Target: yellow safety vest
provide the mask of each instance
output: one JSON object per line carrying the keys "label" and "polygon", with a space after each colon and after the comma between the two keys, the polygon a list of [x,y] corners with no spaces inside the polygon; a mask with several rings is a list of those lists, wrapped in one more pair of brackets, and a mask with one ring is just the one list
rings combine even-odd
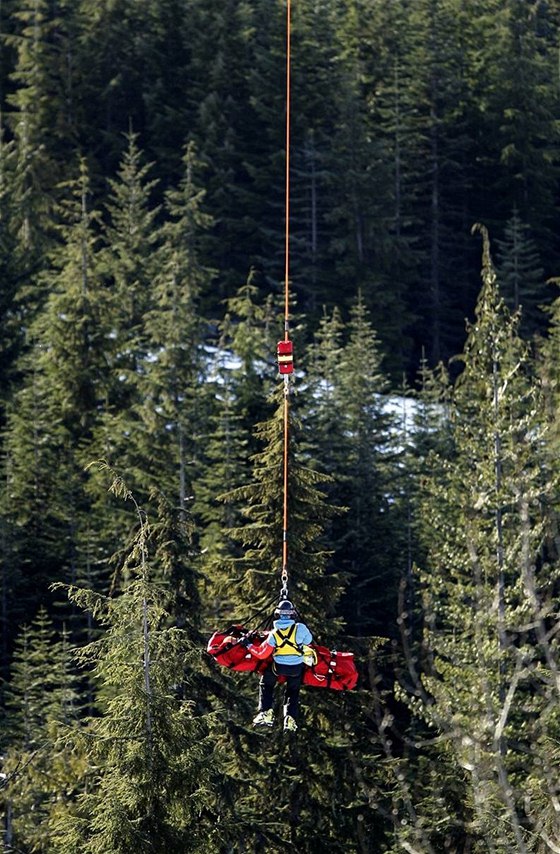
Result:
{"label": "yellow safety vest", "polygon": [[282,655],[296,655],[303,656],[302,645],[296,642],[297,623],[294,623],[285,630],[276,629],[273,634],[276,644],[273,655],[275,656]]}

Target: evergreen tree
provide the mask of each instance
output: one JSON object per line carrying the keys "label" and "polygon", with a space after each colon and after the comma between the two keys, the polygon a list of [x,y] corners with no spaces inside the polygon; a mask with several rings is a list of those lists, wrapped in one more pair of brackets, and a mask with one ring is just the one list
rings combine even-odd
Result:
{"label": "evergreen tree", "polygon": [[344,612],[353,634],[385,634],[388,613],[396,614],[396,593],[400,567],[404,566],[401,552],[406,541],[400,511],[399,467],[397,454],[394,418],[389,412],[385,395],[389,385],[382,369],[379,343],[361,295],[354,306],[346,329],[347,341],[342,344],[340,322],[336,315],[325,321],[311,353],[309,398],[310,422],[309,441],[312,447],[312,456],[333,475],[333,483],[328,487],[330,501],[349,510],[344,516],[334,519],[329,538],[334,551],[333,562],[351,581],[344,602]]}
{"label": "evergreen tree", "polygon": [[544,274],[539,262],[539,256],[534,242],[528,233],[528,226],[521,221],[518,212],[514,209],[512,216],[506,223],[503,240],[497,240],[497,268],[504,297],[512,312],[522,308],[521,331],[530,336],[543,327],[544,315],[540,309],[546,295],[543,278]]}
{"label": "evergreen tree", "polygon": [[[376,325],[388,359],[387,369],[399,379],[403,369],[403,351],[413,318],[405,301],[407,271],[413,263],[413,254],[402,225],[407,215],[402,208],[405,200],[411,201],[414,192],[411,180],[403,190],[403,175],[408,162],[403,155],[402,115],[409,115],[408,108],[400,103],[402,85],[393,91],[390,81],[394,72],[389,57],[397,64],[406,46],[408,29],[398,2],[382,7],[354,1],[338,11],[338,34],[342,84],[336,90],[336,126],[328,159],[332,197],[330,218],[334,226],[329,249],[335,261],[338,283],[335,304],[350,308],[357,290],[361,290],[367,308],[375,311]],[[400,36],[397,40],[391,36],[397,28]],[[409,169],[417,162],[411,156]]]}
{"label": "evergreen tree", "polygon": [[[151,528],[150,544],[153,549],[153,559],[154,575],[169,589],[169,599],[164,602],[175,625],[183,630],[190,643],[194,645],[200,642],[200,631],[202,615],[196,561],[198,554],[194,542],[194,524],[190,514],[170,502],[160,493],[151,496],[157,508]],[[191,688],[194,683],[192,676],[190,680]]]}
{"label": "evergreen tree", "polygon": [[[74,21],[71,5],[61,2],[55,7],[44,1],[10,0],[2,8],[2,65],[5,76],[1,84],[2,114],[1,171],[2,217],[2,297],[1,301],[3,336],[1,356],[5,379],[18,379],[18,371],[14,363],[27,343],[25,335],[44,304],[46,295],[39,273],[47,264],[47,254],[54,242],[54,201],[58,194],[57,187],[67,172],[74,135],[72,111],[72,64],[67,61],[72,52]],[[8,389],[3,383],[4,397]]]}
{"label": "evergreen tree", "polygon": [[550,193],[558,174],[557,131],[554,118],[558,100],[556,59],[557,42],[547,34],[541,16],[519,0],[508,0],[486,7],[481,17],[473,18],[473,26],[477,27],[484,61],[478,63],[479,73],[477,92],[478,130],[485,142],[483,155],[479,161],[480,172],[476,185],[481,193],[479,210],[492,210],[492,217],[505,223],[515,208],[523,222],[528,223],[546,252],[546,243],[554,238],[547,233],[552,201]]}
{"label": "evergreen tree", "polygon": [[[151,291],[156,269],[154,261],[157,235],[155,220],[161,210],[150,203],[157,181],[147,179],[152,165],[144,165],[136,134],[130,133],[126,137],[127,145],[122,157],[117,177],[109,181],[111,194],[106,206],[109,220],[104,232],[104,241],[107,247],[104,253],[105,273],[111,279],[113,304],[110,318],[113,324],[112,335],[118,348],[113,357],[111,366],[115,374],[115,385],[130,383],[138,369],[140,362],[145,355],[145,334],[143,328],[143,319],[146,312],[152,308]],[[117,408],[126,408],[121,401]]]}
{"label": "evergreen tree", "polygon": [[160,155],[168,184],[175,183],[180,173],[180,149],[192,126],[193,116],[186,103],[189,86],[187,70],[190,45],[185,33],[185,5],[175,0],[150,0],[140,6],[133,0],[103,0],[93,3],[89,0],[81,0],[79,7],[81,18],[80,49],[76,57],[80,97],[80,142],[98,168],[101,178],[114,174],[121,158],[122,135],[132,128],[139,135],[150,158]]}
{"label": "evergreen tree", "polygon": [[207,818],[212,812],[212,792],[209,767],[210,752],[205,721],[195,715],[193,699],[183,699],[183,688],[187,696],[194,653],[184,630],[168,626],[169,616],[164,607],[167,585],[153,581],[150,524],[121,479],[116,476],[110,489],[133,502],[139,524],[122,569],[121,594],[110,598],[82,588],[69,587],[69,597],[79,606],[89,609],[105,631],[102,637],[78,651],[80,663],[90,666],[98,689],[99,714],[87,720],[86,750],[90,783],[78,800],[77,813],[59,821],[55,850],[97,852],[162,851],[210,851],[217,831]]}
{"label": "evergreen tree", "polygon": [[213,367],[209,370],[209,383],[214,396],[214,406],[210,407],[208,431],[205,442],[201,475],[197,482],[195,510],[202,522],[201,546],[215,555],[227,550],[225,530],[234,526],[234,512],[230,505],[225,505],[217,499],[220,494],[233,488],[249,476],[247,471],[249,438],[243,425],[245,415],[240,409],[231,362],[234,356],[231,350],[224,349],[224,338],[230,325],[226,317],[223,334],[219,342]]}
{"label": "evergreen tree", "polygon": [[28,259],[24,259],[16,233],[17,228],[15,224],[18,214],[18,204],[14,197],[14,176],[16,156],[16,149],[13,141],[7,142],[4,131],[0,131],[0,275],[2,282],[2,288],[0,292],[0,314],[2,333],[0,340],[0,413],[2,425],[5,419],[5,410],[12,387],[18,377],[17,361],[25,344],[25,334],[23,318],[28,316],[28,300],[32,303],[33,310],[40,301],[36,288],[22,287],[21,277],[28,268]]}
{"label": "evergreen tree", "polygon": [[[243,603],[245,610],[256,612],[268,607],[276,585],[280,586],[282,553],[284,421],[284,401],[278,393],[277,408],[271,419],[256,426],[255,431],[263,449],[253,456],[253,481],[228,493],[226,500],[240,503],[245,523],[230,532],[234,539],[238,539],[242,547],[242,555],[225,562],[230,578],[229,587],[232,600],[239,605]],[[290,407],[288,482],[289,527],[288,532],[288,560],[290,581],[298,591],[298,605],[302,614],[312,622],[320,620],[325,627],[325,615],[330,612],[340,596],[341,580],[336,573],[322,578],[325,567],[325,550],[321,546],[321,535],[325,522],[337,509],[326,506],[322,498],[321,484],[327,477],[297,462],[298,426]],[[325,629],[326,637],[333,636],[333,629]]]}
{"label": "evergreen tree", "polygon": [[[498,293],[487,240],[484,232],[483,285],[464,355],[464,371],[452,397],[454,456],[434,455],[422,513],[428,567],[419,574],[424,593],[425,671],[421,679],[425,694],[410,704],[440,737],[458,773],[446,805],[449,815],[460,813],[464,829],[463,842],[478,850],[531,850],[532,817],[531,800],[525,798],[527,780],[534,786],[541,777],[542,745],[555,730],[555,722],[548,717],[547,706],[556,690],[549,681],[539,682],[542,669],[556,673],[556,650],[545,629],[557,574],[541,552],[547,485],[543,472],[542,402],[530,370],[526,349],[517,334],[518,318],[510,316]],[[431,841],[435,848],[443,843],[432,833]],[[412,830],[405,830],[402,838],[413,840]]]}
{"label": "evergreen tree", "polygon": [[51,266],[44,278],[49,290],[49,299],[33,330],[34,335],[47,352],[43,360],[45,371],[56,374],[52,389],[53,402],[57,409],[59,418],[71,439],[77,442],[89,437],[97,420],[99,404],[106,398],[106,365],[105,352],[109,331],[105,322],[108,293],[101,275],[99,263],[99,212],[91,207],[91,188],[87,164],[81,159],[78,177],[66,186],[66,194],[60,205],[59,245],[53,253]]}
{"label": "evergreen tree", "polygon": [[14,176],[14,194],[18,207],[14,212],[13,225],[19,238],[18,252],[27,256],[28,269],[40,260],[49,236],[53,191],[64,177],[76,137],[73,97],[73,55],[76,23],[73,4],[63,1],[54,6],[46,1],[10,0],[9,10],[14,32],[3,37],[8,45],[14,48],[16,58],[11,77],[11,90],[8,95],[8,123],[14,138],[17,160]]}
{"label": "evergreen tree", "polygon": [[[297,743],[287,742],[281,734],[269,734],[265,753],[259,747],[260,737],[234,719],[228,721],[227,730],[215,735],[230,757],[224,766],[242,836],[232,828],[228,837],[229,846],[244,846],[249,850],[282,851],[288,844],[306,850],[325,846],[334,851],[351,850],[358,837],[363,801],[354,799],[356,779],[353,765],[348,760],[352,747],[354,723],[344,729],[343,722],[363,713],[358,696],[345,702],[341,695],[309,691],[305,696],[305,717]],[[221,586],[215,585],[223,600],[231,600],[231,614],[271,613],[275,587],[281,583],[282,508],[282,471],[284,402],[278,393],[278,407],[272,418],[255,428],[264,448],[254,456],[253,481],[223,496],[226,501],[241,501],[245,522],[230,533],[244,548],[240,557],[220,561]],[[290,407],[290,424],[288,503],[288,591],[318,643],[340,643],[340,618],[332,613],[340,596],[343,580],[339,573],[327,570],[328,549],[324,537],[325,527],[337,508],[325,504],[322,489],[327,477],[306,467],[306,457],[300,458],[298,421]],[[249,681],[226,675],[228,682],[236,678],[237,714],[254,715],[248,700]],[[264,814],[258,791],[273,786],[277,794]],[[337,793],[336,802],[330,797],[335,785]],[[252,784],[239,786],[239,780],[250,780]],[[368,783],[375,787],[368,773]]]}
{"label": "evergreen tree", "polygon": [[[183,509],[191,492],[197,464],[198,446],[207,414],[195,402],[198,384],[206,371],[202,319],[199,313],[200,298],[212,278],[212,272],[202,265],[200,254],[200,239],[211,222],[203,207],[204,192],[197,183],[197,161],[193,145],[188,145],[184,157],[184,175],[177,189],[169,190],[166,197],[167,222],[163,225],[161,245],[157,257],[158,272],[154,279],[151,306],[145,317],[146,352],[139,384],[141,400],[137,408],[142,439],[138,446],[138,473],[134,472],[139,484],[155,484]],[[157,471],[152,467],[155,459],[159,462]]]}
{"label": "evergreen tree", "polygon": [[82,758],[69,734],[76,725],[80,707],[77,678],[71,666],[71,652],[66,635],[58,639],[43,607],[30,626],[24,626],[16,641],[10,682],[7,690],[5,727],[3,740],[3,787],[1,795],[5,815],[4,842],[6,850],[25,850],[43,852],[52,851],[53,830],[59,814],[70,807],[80,787],[83,770]]}
{"label": "evergreen tree", "polygon": [[10,406],[4,439],[6,483],[3,512],[10,531],[8,563],[16,574],[25,572],[26,594],[13,584],[6,592],[17,617],[21,609],[34,608],[48,600],[48,585],[65,573],[67,578],[75,580],[79,572],[81,525],[89,504],[83,493],[83,475],[79,449],[91,436],[99,415],[100,404],[106,397],[106,372],[105,349],[108,334],[104,323],[106,296],[98,266],[98,240],[95,228],[96,212],[89,209],[89,183],[86,167],[82,164],[80,176],[71,186],[61,212],[60,243],[53,255],[51,266],[44,273],[44,282],[49,291],[48,303],[29,329],[30,350],[20,361],[23,383]]}
{"label": "evergreen tree", "polygon": [[[340,38],[337,30],[336,7],[328,1],[315,4],[295,4],[292,15],[291,84],[290,207],[290,251],[293,285],[303,311],[314,319],[324,301],[329,301],[329,290],[334,281],[341,281],[332,261],[332,244],[337,234],[333,211],[337,204],[336,170],[331,153],[338,129],[347,125],[337,114],[338,104],[335,96],[341,90],[343,65],[334,59],[340,50]],[[343,162],[339,162],[339,168],[344,169]],[[351,92],[345,91],[349,100]]]}
{"label": "evergreen tree", "polygon": [[[560,378],[558,374],[558,366],[560,362],[560,298],[556,297],[547,308],[549,319],[549,324],[546,338],[540,342],[540,354],[539,370],[544,385],[547,410],[547,422],[550,435],[551,459],[553,460],[560,439],[559,430],[560,422],[558,418],[558,413],[560,406]],[[554,278],[553,283],[558,285],[559,281]]]}
{"label": "evergreen tree", "polygon": [[394,589],[399,561],[399,518],[393,519],[390,506],[398,494],[397,469],[391,417],[385,409],[383,393],[387,390],[387,383],[382,371],[377,339],[363,302],[360,297],[353,310],[349,325],[349,340],[343,352],[339,368],[340,379],[338,392],[347,453],[346,466],[337,474],[345,486],[342,504],[350,506],[344,521],[344,531],[337,545],[337,563],[352,576],[352,601],[348,602],[350,610],[348,617],[354,631],[370,633],[366,627],[376,624],[375,615],[376,606],[370,597],[378,595],[375,591],[383,591],[384,604],[377,603],[377,611],[383,613],[382,625],[389,607],[386,598]]}
{"label": "evergreen tree", "polygon": [[[205,188],[207,192],[207,205],[213,216],[212,226],[204,242],[204,249],[212,259],[212,266],[218,271],[212,291],[205,294],[203,303],[206,313],[213,316],[221,312],[220,302],[234,294],[256,257],[258,245],[257,231],[246,226],[253,213],[244,200],[251,182],[250,171],[255,151],[262,143],[262,125],[257,123],[249,88],[259,37],[255,30],[255,4],[233,0],[195,0],[190,7],[185,38],[192,47],[189,74],[188,98],[196,118],[189,130],[196,142],[197,150],[205,164]],[[269,14],[277,13],[270,7]]]}
{"label": "evergreen tree", "polygon": [[45,350],[37,346],[19,365],[25,372],[25,384],[19,392],[9,410],[4,438],[4,462],[5,482],[2,497],[2,526],[4,547],[2,557],[2,603],[4,667],[7,663],[9,643],[29,613],[37,610],[39,604],[44,603],[49,583],[57,577],[66,545],[61,529],[74,509],[64,505],[66,469],[62,467],[61,455],[67,447],[67,437],[56,410],[52,405],[51,389],[47,383],[40,359],[45,357]]}
{"label": "evergreen tree", "polygon": [[[209,390],[214,402],[210,406],[209,434],[204,444],[202,474],[196,485],[195,511],[205,523],[202,544],[208,551],[210,562],[210,591],[215,581],[227,602],[226,579],[221,568],[221,560],[242,555],[241,544],[231,537],[230,531],[243,523],[243,501],[223,502],[223,494],[251,481],[251,459],[261,448],[261,443],[255,434],[254,425],[270,416],[274,405],[270,398],[273,387],[272,366],[276,343],[272,330],[279,325],[271,295],[263,299],[256,283],[256,273],[252,270],[247,281],[227,303],[227,312],[220,328],[220,336],[213,367],[210,372],[212,383]],[[212,599],[215,607],[218,600]]]}
{"label": "evergreen tree", "polygon": [[[156,270],[159,229],[155,221],[161,209],[150,202],[156,182],[149,180],[150,165],[144,165],[136,134],[129,133],[117,177],[109,181],[110,195],[106,205],[106,220],[102,226],[102,243],[99,254],[98,265],[106,295],[101,322],[107,331],[104,348],[106,367],[106,384],[96,427],[79,455],[85,467],[96,457],[119,461],[119,465],[130,469],[139,462],[138,413],[142,398],[139,386],[145,362],[150,358],[145,321],[146,314],[154,308],[153,286]],[[124,508],[108,494],[104,479],[91,470],[86,486],[92,506],[87,522],[92,546],[92,571],[116,549],[127,526]],[[95,586],[91,573],[82,580],[88,586]]]}
{"label": "evergreen tree", "polygon": [[234,359],[228,370],[236,403],[236,409],[241,418],[242,427],[248,437],[250,448],[255,449],[255,445],[250,443],[253,426],[270,415],[270,405],[267,401],[273,389],[272,381],[276,344],[274,330],[279,327],[279,319],[272,294],[261,294],[259,275],[252,269],[246,282],[227,303],[227,310],[221,329],[221,346]]}
{"label": "evergreen tree", "polygon": [[[412,104],[416,112],[406,115],[407,128],[401,135],[405,147],[403,151],[404,191],[408,180],[409,195],[403,205],[404,221],[415,222],[414,231],[418,239],[417,250],[421,250],[421,265],[418,271],[425,300],[425,311],[420,311],[421,321],[415,332],[425,347],[430,365],[454,355],[453,344],[464,328],[464,317],[472,308],[475,292],[469,282],[470,262],[468,235],[472,215],[468,207],[471,179],[468,168],[472,158],[470,120],[470,70],[465,58],[470,58],[471,42],[470,17],[462,3],[455,0],[427,0],[410,8],[408,23],[411,42],[404,61],[406,70],[400,75],[406,91],[406,104]],[[418,283],[409,294],[415,308],[418,304]]]}
{"label": "evergreen tree", "polygon": [[[363,133],[373,150],[367,175],[372,184],[367,195],[378,197],[369,219],[370,233],[366,267],[358,280],[368,308],[374,313],[376,326],[383,345],[388,373],[399,382],[403,371],[409,371],[407,356],[414,344],[411,337],[419,318],[419,307],[409,296],[415,291],[422,272],[423,247],[412,237],[418,221],[416,206],[422,182],[419,173],[422,161],[423,138],[418,117],[418,100],[415,88],[415,64],[410,58],[414,43],[414,28],[408,24],[409,10],[406,3],[394,3],[376,8],[360,3],[350,7],[353,26],[356,83],[359,87],[359,105],[362,112]],[[358,194],[364,191],[360,167],[355,178]]]}
{"label": "evergreen tree", "polygon": [[318,456],[324,469],[333,479],[332,483],[324,485],[329,495],[336,491],[336,482],[335,477],[343,467],[346,455],[344,451],[344,427],[337,393],[338,385],[338,371],[343,355],[343,337],[345,329],[339,310],[335,308],[331,316],[325,311],[312,341],[306,350],[306,365],[305,386],[306,402],[305,419],[306,429],[302,441],[306,438],[310,448],[309,452],[312,463]]}

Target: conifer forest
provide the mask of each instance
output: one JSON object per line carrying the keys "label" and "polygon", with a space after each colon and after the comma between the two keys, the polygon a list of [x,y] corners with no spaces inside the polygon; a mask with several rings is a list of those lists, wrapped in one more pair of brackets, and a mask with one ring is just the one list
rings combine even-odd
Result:
{"label": "conifer forest", "polygon": [[[560,0],[293,0],[291,16],[291,131],[286,145],[287,0],[0,0],[0,800],[2,851],[17,854],[545,854],[560,848]],[[285,506],[290,596],[318,644],[354,654],[360,678],[354,691],[302,689],[298,732],[282,731],[281,688],[276,689],[276,724],[265,732],[254,727],[259,676],[221,668],[206,650],[216,629],[269,627],[281,590]],[[288,305],[295,371],[283,379],[275,359]],[[290,232],[290,300],[284,294],[286,218]]]}

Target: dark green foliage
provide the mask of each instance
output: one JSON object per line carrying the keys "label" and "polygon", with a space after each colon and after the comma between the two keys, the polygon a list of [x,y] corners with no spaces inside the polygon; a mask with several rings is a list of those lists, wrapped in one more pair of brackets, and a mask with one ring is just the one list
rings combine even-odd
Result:
{"label": "dark green foliage", "polygon": [[107,205],[108,223],[104,231],[103,273],[110,282],[112,303],[110,314],[115,351],[111,359],[111,368],[114,373],[113,386],[109,393],[108,407],[120,411],[126,407],[139,365],[146,354],[146,335],[143,325],[143,316],[152,305],[151,290],[157,267],[155,262],[157,234],[155,221],[160,209],[150,204],[157,182],[149,179],[150,165],[144,165],[135,134],[126,136],[127,147],[123,153],[117,178],[110,180],[110,195]]}
{"label": "dark green foliage", "polygon": [[[342,344],[343,328],[336,314],[330,319],[324,318],[318,338],[311,352],[308,397],[311,452],[313,458],[319,460],[334,477],[328,488],[330,502],[346,508],[347,513],[333,520],[329,535],[334,548],[333,564],[352,581],[345,599],[348,610],[345,615],[356,634],[386,633],[386,614],[395,613],[397,580],[405,563],[401,552],[406,540],[399,500],[400,477],[396,438],[396,418],[387,408],[384,393],[388,382],[382,371],[378,341],[361,296],[354,307],[346,329],[348,341]],[[379,623],[372,618],[375,613],[379,615]]]}
{"label": "dark green foliage", "polygon": [[[49,600],[48,584],[58,579],[76,580],[79,564],[88,560],[80,550],[85,537],[88,503],[83,493],[83,479],[80,448],[91,437],[106,390],[105,349],[108,331],[105,323],[107,294],[98,267],[97,213],[91,210],[88,173],[82,161],[79,177],[68,187],[68,194],[61,207],[60,242],[42,276],[42,286],[48,295],[43,311],[36,316],[29,330],[29,352],[24,353],[18,364],[23,380],[9,407],[4,445],[5,487],[2,510],[6,521],[6,562],[9,568],[5,603],[12,615],[5,618],[20,620],[19,614]],[[25,576],[26,591],[21,590],[22,572]]]}
{"label": "dark green foliage", "polygon": [[41,609],[32,625],[24,627],[16,642],[9,688],[7,692],[2,744],[2,765],[3,771],[1,799],[6,822],[4,837],[9,850],[31,850],[40,852],[52,850],[52,830],[61,814],[70,809],[82,783],[83,761],[69,734],[76,726],[81,704],[78,691],[78,680],[73,668],[71,658],[72,653],[66,633],[58,639],[45,610]]}
{"label": "dark green foliage", "polygon": [[503,240],[496,240],[498,250],[497,257],[498,273],[504,298],[512,311],[522,310],[521,331],[528,337],[543,329],[545,316],[542,309],[547,293],[536,247],[528,232],[528,226],[521,221],[518,213],[515,209],[512,216],[506,224]]}
{"label": "dark green foliage", "polygon": [[[558,574],[541,553],[544,532],[543,511],[549,487],[544,476],[542,398],[532,376],[526,348],[517,334],[518,318],[510,316],[498,292],[486,235],[483,231],[483,286],[464,354],[464,370],[450,400],[454,453],[446,456],[444,447],[433,454],[422,510],[427,550],[426,568],[419,573],[423,599],[425,672],[410,703],[411,709],[442,735],[442,743],[459,767],[469,772],[447,795],[464,803],[464,833],[478,851],[486,844],[528,852],[533,828],[531,800],[525,797],[527,783],[540,775],[540,737],[556,730],[547,710],[556,689],[547,678],[540,684],[543,671],[556,672],[556,644],[545,631]],[[492,803],[492,814],[501,816],[498,828],[489,816],[487,804]]]}
{"label": "dark green foliage", "polygon": [[[219,271],[212,294],[206,295],[205,304],[209,313],[220,311],[219,302],[234,294],[256,258],[256,233],[255,210],[246,201],[252,183],[251,168],[254,163],[254,154],[262,144],[262,127],[258,121],[250,97],[250,79],[254,68],[255,4],[236,0],[210,0],[195,0],[189,7],[187,38],[191,49],[190,80],[186,97],[198,119],[187,129],[194,138],[205,164],[205,183],[208,204],[213,213],[213,223],[205,244],[213,265]],[[275,7],[269,7],[269,15],[276,16]]]}
{"label": "dark green foliage", "polygon": [[[302,308],[317,322],[323,304],[349,306],[359,286],[374,317],[391,376],[399,381],[402,369],[413,379],[423,346],[432,364],[461,350],[465,316],[472,311],[476,290],[469,226],[483,215],[501,231],[515,206],[531,230],[547,276],[553,272],[555,203],[552,191],[557,177],[555,8],[549,4],[531,10],[518,0],[465,4],[457,0],[340,5],[327,0],[296,5],[293,11],[292,220],[292,278]],[[105,187],[119,169],[123,134],[134,132],[160,180],[161,194],[180,180],[182,147],[193,138],[205,167],[204,180],[212,226],[201,245],[203,265],[219,270],[213,290],[202,293],[203,311],[214,318],[222,313],[221,299],[232,295],[254,265],[267,292],[276,288],[282,273],[284,201],[285,7],[281,4],[147,2],[140,7],[129,1],[51,5],[10,0],[3,5],[3,92],[8,111],[6,142],[12,151],[10,233],[17,238],[10,262],[32,271],[50,242],[52,209],[59,181],[67,177],[77,150],[93,165],[93,187]]]}
{"label": "dark green foliage", "polygon": [[[290,307],[296,366],[289,397],[288,587],[318,640],[356,649],[361,673],[359,693],[304,692],[302,726],[294,742],[275,730],[265,742],[248,724],[254,712],[255,678],[221,670],[201,652],[209,632],[228,619],[270,614],[281,587],[284,411],[273,351],[283,332],[279,291],[284,272],[286,3],[267,0],[4,0],[0,5],[0,462],[0,597],[4,848],[30,851],[305,851],[540,852],[559,848],[556,605],[558,597],[558,302],[544,284],[558,273],[558,3],[517,0],[303,1],[292,4],[292,51]],[[107,488],[105,467],[87,465],[99,458],[124,472],[144,513],[135,519]],[[480,297],[472,222],[489,222],[497,249],[497,282],[486,242]],[[92,669],[75,684],[68,662],[70,637]],[[71,584],[70,602],[51,583]]]}
{"label": "dark green foliage", "polygon": [[[69,595],[77,605],[90,611],[105,630],[102,637],[81,649],[77,655],[82,665],[91,665],[98,698],[99,713],[86,722],[85,754],[90,782],[78,800],[76,813],[61,820],[55,843],[56,851],[211,851],[209,840],[214,830],[201,817],[210,812],[209,744],[207,740],[207,724],[195,715],[192,695],[195,656],[186,630],[168,625],[169,619],[165,606],[170,581],[157,583],[153,578],[150,524],[121,479],[116,476],[111,488],[117,494],[133,502],[139,525],[122,566],[118,594],[110,598],[89,590],[69,587]],[[166,548],[165,527],[157,531],[154,560],[162,562],[162,551]],[[193,631],[192,612],[185,611],[184,617]],[[183,605],[192,607],[194,601],[183,600]]]}
{"label": "dark green foliage", "polygon": [[[367,745],[368,739],[361,727],[362,706],[358,698],[345,702],[343,696],[303,689],[303,719],[296,741],[276,730],[263,735],[252,731],[240,719],[240,714],[250,718],[255,712],[246,703],[229,716],[226,730],[216,734],[228,757],[224,767],[235,796],[235,814],[246,850],[282,851],[288,845],[311,851],[327,846],[331,851],[348,850],[349,840],[356,838],[361,802],[354,803],[355,769],[346,762],[356,726]],[[271,419],[255,428],[263,449],[253,456],[253,481],[229,492],[223,499],[240,506],[241,524],[227,533],[243,547],[239,557],[230,558],[221,553],[212,569],[213,589],[231,603],[231,613],[237,617],[258,612],[267,625],[281,584],[283,503],[282,476],[284,401],[281,388],[277,396],[277,408]],[[337,646],[341,641],[340,620],[335,614],[343,586],[342,574],[327,569],[329,554],[324,544],[326,527],[339,508],[326,505],[322,489],[331,479],[303,465],[299,448],[300,425],[290,405],[288,410],[290,435],[288,509],[288,586],[302,619],[310,626],[317,642]],[[256,692],[257,682],[250,673],[242,685],[238,674],[237,691],[246,696],[251,687]],[[259,791],[274,788],[276,795],[263,811]],[[249,785],[239,785],[239,780],[249,780]]]}
{"label": "dark green foliage", "polygon": [[92,157],[99,165],[101,176],[111,174],[116,168],[120,158],[122,134],[132,131],[151,141],[150,154],[159,149],[172,178],[176,178],[180,170],[180,149],[184,143],[193,114],[184,109],[187,92],[185,37],[185,9],[175,0],[144,3],[140,6],[130,0],[104,0],[100,3],[82,0],[79,5],[81,17],[81,44],[75,63],[80,95],[78,110],[80,143],[88,148]]}
{"label": "dark green foliage", "polygon": [[[551,63],[549,49],[551,33],[546,31],[545,20],[518,0],[508,0],[493,5],[479,21],[479,32],[484,29],[486,64],[480,82],[482,131],[488,133],[491,144],[482,162],[486,179],[491,177],[498,214],[503,222],[516,207],[522,220],[532,224],[536,230],[547,228],[551,203],[550,194],[558,175],[557,130],[554,117],[558,96],[557,86],[550,85],[556,72]],[[528,109],[529,100],[533,108]]]}
{"label": "dark green foliage", "polygon": [[[146,353],[138,378],[139,399],[136,407],[143,436],[142,448],[143,458],[139,482],[156,484],[183,509],[191,492],[197,453],[197,441],[204,429],[206,413],[202,407],[194,405],[198,380],[204,375],[203,324],[198,308],[202,293],[212,280],[212,273],[201,263],[200,242],[211,221],[202,208],[204,193],[198,184],[197,164],[194,146],[189,144],[183,158],[184,173],[177,189],[169,190],[166,195],[167,222],[163,226],[156,258],[157,269],[152,280],[150,306],[144,317]],[[152,463],[157,459],[159,468],[157,475]]]}
{"label": "dark green foliage", "polygon": [[[278,393],[276,410],[270,420],[256,426],[256,436],[263,448],[253,456],[252,481],[246,485],[238,487],[224,496],[225,501],[239,504],[244,523],[229,531],[229,535],[241,545],[241,556],[222,561],[222,567],[227,567],[230,580],[230,596],[238,608],[242,602],[246,612],[258,612],[270,603],[281,586],[283,505],[284,400]],[[341,593],[341,580],[338,574],[326,573],[327,550],[322,544],[322,531],[327,521],[338,509],[325,503],[321,486],[328,478],[301,464],[297,457],[298,424],[289,406],[289,445],[288,528],[287,545],[289,582],[298,590],[298,609],[312,623],[320,619],[325,629],[325,638],[333,634],[328,618]]]}
{"label": "dark green foliage", "polygon": [[0,313],[2,334],[0,341],[0,385],[3,390],[0,399],[3,424],[5,419],[5,410],[11,391],[18,377],[17,362],[25,342],[24,317],[27,321],[42,303],[42,290],[35,286],[21,288],[21,280],[26,278],[32,266],[32,262],[21,242],[17,233],[18,228],[19,202],[14,184],[14,175],[17,159],[16,147],[13,142],[6,142],[4,133],[0,133],[0,271],[2,283],[0,291]]}

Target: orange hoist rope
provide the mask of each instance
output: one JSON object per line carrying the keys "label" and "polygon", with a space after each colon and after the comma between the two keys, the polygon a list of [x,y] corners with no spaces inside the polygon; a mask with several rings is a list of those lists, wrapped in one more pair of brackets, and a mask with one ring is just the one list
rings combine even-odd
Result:
{"label": "orange hoist rope", "polygon": [[288,341],[289,325],[289,274],[290,226],[290,136],[291,130],[290,126],[291,110],[291,0],[287,0],[287,20],[286,27],[287,31],[286,44],[286,139],[285,146],[286,150],[285,161],[286,165],[285,182],[285,274],[284,278],[285,286],[285,340]]}
{"label": "orange hoist rope", "polygon": [[[289,319],[290,227],[290,148],[291,88],[291,0],[286,0],[286,101],[285,184],[285,268],[284,279],[285,299],[284,340],[289,341]],[[289,375],[284,375],[284,447],[283,470],[283,526],[282,549],[282,587],[281,596],[287,598],[288,591],[288,470],[289,416]]]}

